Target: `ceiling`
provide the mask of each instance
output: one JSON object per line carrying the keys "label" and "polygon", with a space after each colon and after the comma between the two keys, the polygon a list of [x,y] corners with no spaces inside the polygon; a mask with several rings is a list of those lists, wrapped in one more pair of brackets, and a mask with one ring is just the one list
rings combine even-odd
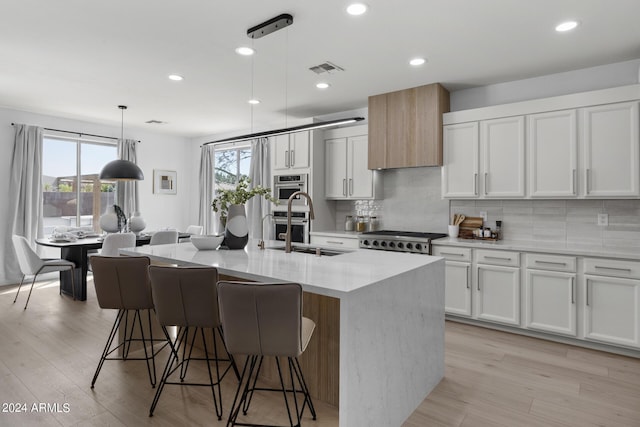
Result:
{"label": "ceiling", "polygon": [[[0,106],[111,125],[120,125],[119,103],[128,105],[124,126],[188,137],[222,134],[234,131],[288,126],[298,119],[367,107],[367,96],[441,81],[450,91],[640,58],[640,1],[636,0],[365,0],[370,9],[364,16],[354,17],[344,13],[348,0],[303,1],[299,0],[183,0],[174,2],[153,0],[63,1],[11,0],[3,2],[0,26]],[[290,13],[295,22],[288,28],[253,41],[245,35],[247,29],[282,13]],[[328,60],[344,68],[344,72],[318,75],[308,69]],[[581,26],[569,33],[555,33],[555,25],[568,18],[580,20]],[[252,58],[235,54],[236,46],[253,45],[257,52]],[[424,56],[428,61],[420,67],[408,66],[409,58]],[[166,77],[174,72],[185,77],[181,82],[172,82]],[[314,86],[321,79],[331,84],[330,89],[320,90]],[[252,94],[262,102],[253,108],[246,102]],[[149,120],[160,120],[164,124],[145,124]]]}

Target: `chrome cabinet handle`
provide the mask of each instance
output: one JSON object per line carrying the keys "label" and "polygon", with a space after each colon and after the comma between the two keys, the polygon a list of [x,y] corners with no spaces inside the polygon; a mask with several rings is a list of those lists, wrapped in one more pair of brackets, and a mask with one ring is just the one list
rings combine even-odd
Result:
{"label": "chrome cabinet handle", "polygon": [[465,268],[466,268],[467,276],[467,284],[466,288],[469,289],[470,289],[470,268],[468,264]]}
{"label": "chrome cabinet handle", "polygon": [[575,304],[575,277],[571,277],[571,303],[574,304]]}
{"label": "chrome cabinet handle", "polygon": [[565,266],[568,264],[563,262],[559,262],[545,261],[535,260],[535,263],[538,264],[543,264],[556,265]]}
{"label": "chrome cabinet handle", "polygon": [[478,195],[478,173],[474,173],[474,195]]}
{"label": "chrome cabinet handle", "polygon": [[478,291],[482,290],[480,288],[481,275],[479,274],[480,272],[478,268],[477,281],[477,291]]}
{"label": "chrome cabinet handle", "polygon": [[289,157],[289,150],[286,150],[285,153],[285,166],[288,167],[290,166]]}
{"label": "chrome cabinet handle", "polygon": [[346,179],[343,179],[343,195],[346,196],[347,196],[347,192]]}
{"label": "chrome cabinet handle", "polygon": [[577,173],[576,169],[573,169],[572,174],[572,194],[577,194],[576,187],[576,179]]}
{"label": "chrome cabinet handle", "polygon": [[484,178],[484,191],[485,195],[488,195],[488,191],[487,178],[488,173],[486,172],[485,171]]}
{"label": "chrome cabinet handle", "polygon": [[589,294],[589,280],[587,280],[586,283],[586,306],[589,306],[589,299],[590,301]]}
{"label": "chrome cabinet handle", "polygon": [[596,269],[604,269],[608,270],[621,271],[631,273],[632,270],[629,268],[618,268],[614,267],[598,266],[593,267]]}
{"label": "chrome cabinet handle", "polygon": [[295,150],[290,150],[290,162],[292,168],[295,164]]}
{"label": "chrome cabinet handle", "polygon": [[487,256],[486,256],[483,258],[489,259],[493,259],[507,261],[511,261],[511,258],[505,257]]}
{"label": "chrome cabinet handle", "polygon": [[442,255],[446,255],[459,256],[464,257],[464,254],[456,253],[444,252],[439,253]]}
{"label": "chrome cabinet handle", "polygon": [[349,195],[352,195],[353,193],[353,179],[351,178],[349,178]]}
{"label": "chrome cabinet handle", "polygon": [[589,194],[591,189],[590,180],[591,182],[591,173],[590,169],[586,169],[586,194]]}
{"label": "chrome cabinet handle", "polygon": [[327,243],[330,244],[339,244],[341,245],[345,243],[343,242],[337,241],[333,241],[327,240]]}

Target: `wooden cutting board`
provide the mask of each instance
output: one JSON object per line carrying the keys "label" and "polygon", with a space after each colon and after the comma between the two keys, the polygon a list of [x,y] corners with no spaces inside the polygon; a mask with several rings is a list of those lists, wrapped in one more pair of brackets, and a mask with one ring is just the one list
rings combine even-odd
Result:
{"label": "wooden cutting board", "polygon": [[459,237],[473,237],[473,230],[476,229],[481,228],[483,224],[483,217],[466,217],[464,221],[460,224]]}

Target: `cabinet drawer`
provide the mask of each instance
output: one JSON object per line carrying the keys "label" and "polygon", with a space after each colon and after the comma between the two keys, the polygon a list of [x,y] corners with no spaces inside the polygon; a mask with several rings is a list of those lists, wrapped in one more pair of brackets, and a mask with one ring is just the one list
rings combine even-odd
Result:
{"label": "cabinet drawer", "polygon": [[359,240],[356,238],[347,238],[311,235],[310,238],[310,244],[315,245],[322,246],[339,247],[349,249],[358,249],[359,245]]}
{"label": "cabinet drawer", "polygon": [[466,261],[471,262],[471,248],[450,247],[446,246],[432,246],[432,255],[442,257],[448,260],[457,261]]}
{"label": "cabinet drawer", "polygon": [[589,258],[584,258],[584,273],[588,274],[604,276],[622,277],[629,278],[640,278],[640,262],[607,259]]}
{"label": "cabinet drawer", "polygon": [[476,250],[476,259],[477,263],[495,265],[511,266],[518,267],[520,263],[519,260],[519,253],[517,252],[504,251],[490,250],[486,250]]}
{"label": "cabinet drawer", "polygon": [[576,272],[576,258],[574,257],[528,253],[526,256],[526,267],[530,269],[549,270],[555,271]]}

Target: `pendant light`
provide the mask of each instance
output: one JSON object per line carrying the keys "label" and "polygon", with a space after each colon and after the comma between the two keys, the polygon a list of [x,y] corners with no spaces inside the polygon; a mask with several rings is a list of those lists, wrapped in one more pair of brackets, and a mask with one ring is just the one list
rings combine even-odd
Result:
{"label": "pendant light", "polygon": [[[336,120],[316,122],[308,124],[291,127],[287,127],[288,109],[287,103],[288,99],[287,92],[288,88],[287,79],[287,67],[285,64],[285,128],[253,133],[253,104],[251,112],[251,133],[243,135],[207,142],[202,146],[219,143],[237,142],[251,140],[258,138],[275,136],[338,126],[353,123],[364,120],[364,117],[350,117]],[[255,26],[247,30],[247,36],[252,39],[257,39],[289,26],[293,24],[293,16],[289,14],[282,14]],[[253,98],[253,62],[252,64],[252,100]],[[288,47],[288,34],[287,36],[287,49]]]}
{"label": "pendant light", "polygon": [[[100,172],[99,179],[104,180],[120,180],[124,181],[135,180],[144,180],[144,175],[141,169],[133,162],[127,160],[117,159],[119,160],[114,160],[106,164]],[[124,105],[119,105],[118,108],[120,108],[122,112],[121,125],[121,139],[124,140],[123,126],[124,120],[124,111],[128,107]]]}

